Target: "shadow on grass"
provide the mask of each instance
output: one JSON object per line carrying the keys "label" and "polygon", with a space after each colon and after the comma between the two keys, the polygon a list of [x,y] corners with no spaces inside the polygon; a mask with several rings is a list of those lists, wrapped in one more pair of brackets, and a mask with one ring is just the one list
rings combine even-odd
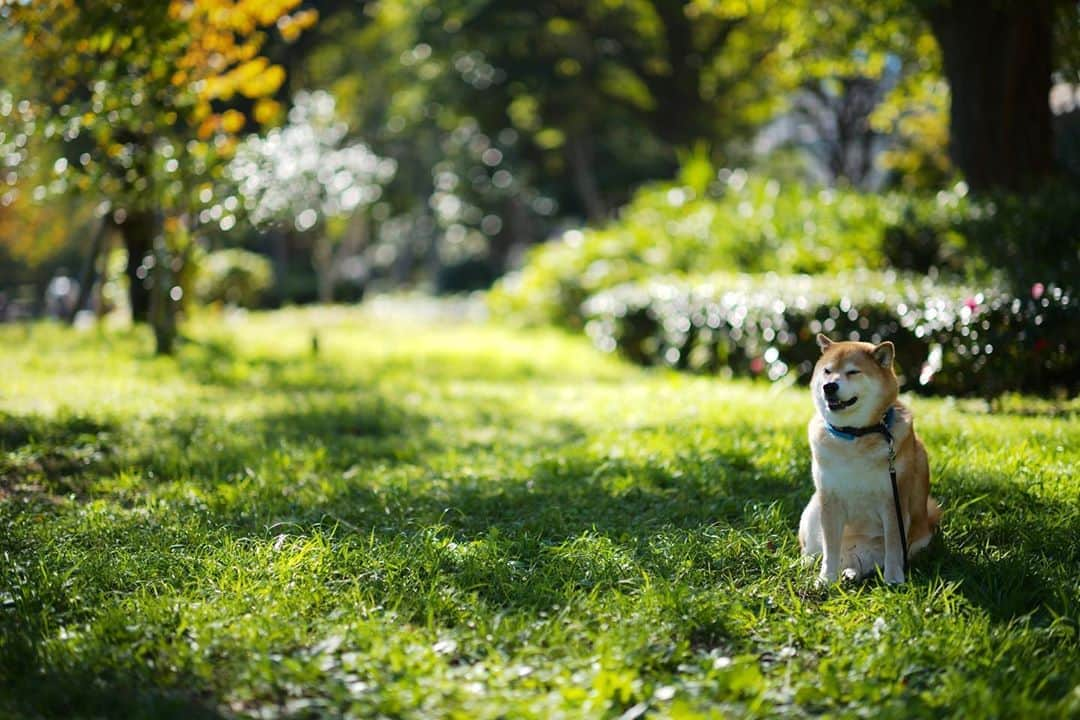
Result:
{"label": "shadow on grass", "polygon": [[[0,491],[44,487],[47,492],[80,492],[80,480],[110,464],[143,474],[151,485],[178,478],[211,489],[222,483],[238,485],[241,501],[212,509],[206,521],[240,536],[265,534],[282,522],[301,529],[337,523],[360,534],[392,537],[439,525],[459,542],[471,542],[493,533],[525,543],[514,550],[523,563],[526,548],[541,550],[587,535],[608,538],[636,553],[663,530],[692,531],[718,526],[741,530],[754,526],[762,507],[774,506],[793,537],[802,506],[810,492],[808,459],[782,476],[763,471],[749,451],[687,449],[660,462],[603,457],[587,449],[585,429],[561,417],[541,419],[522,436],[508,436],[505,430],[523,419],[507,401],[485,400],[471,419],[501,431],[478,439],[467,435],[445,437],[429,432],[432,420],[404,410],[373,390],[358,393],[306,393],[292,407],[237,421],[213,424],[194,414],[153,425],[153,442],[130,444],[142,452],[117,458],[109,443],[125,432],[114,424],[84,417],[0,416],[0,445],[5,451]],[[945,536],[915,561],[914,582],[931,575],[959,583],[964,596],[1002,623],[1035,612],[1067,613],[1078,608],[1061,593],[1062,582],[1080,570],[1080,520],[1003,477],[977,483],[961,481],[959,498],[985,496],[984,503],[961,509],[958,518],[946,507]],[[450,450],[467,466],[472,453],[509,454],[521,461],[501,476],[450,467],[430,468],[427,461]],[[286,481],[247,482],[268,461],[285,466]],[[371,483],[368,473],[400,469],[399,479],[381,486]],[[303,489],[312,478],[329,478],[329,489],[316,494]],[[718,431],[745,437],[756,431],[737,427]],[[665,572],[663,562],[646,569]],[[471,577],[470,585],[483,588],[479,578]]]}
{"label": "shadow on grass", "polygon": [[83,492],[85,479],[92,472],[100,471],[110,456],[110,441],[118,427],[113,423],[81,415],[64,414],[51,419],[40,415],[18,415],[10,413],[0,413],[0,500],[10,496],[28,497],[35,496],[44,497]]}
{"label": "shadow on grass", "polygon": [[232,340],[224,339],[193,340],[187,339],[177,357],[177,368],[200,384],[235,390],[301,391],[305,392],[358,390],[363,388],[356,377],[343,371],[338,365],[315,353],[308,353],[280,356],[249,356],[239,354]]}
{"label": "shadow on grass", "polygon": [[[91,665],[82,664],[69,670],[11,676],[0,682],[0,691],[5,697],[0,700],[0,713],[7,717],[105,718],[109,717],[141,719],[211,720],[226,717],[213,708],[213,697],[208,690],[200,691],[198,678],[190,677],[175,678],[173,688],[158,687],[151,678],[117,674],[113,671],[103,672]],[[5,663],[5,667],[36,667],[30,655],[24,655],[16,666]]]}
{"label": "shadow on grass", "polygon": [[169,527],[146,515],[126,517],[105,527],[85,518],[68,524],[62,534],[42,540],[33,531],[74,504],[54,504],[38,496],[30,496],[0,504],[0,717],[30,717],[219,718],[211,688],[195,674],[181,669],[162,647],[186,641],[174,622],[158,625],[128,613],[123,598],[148,587],[178,587],[192,581],[198,566],[178,560],[168,549],[200,541],[189,532]]}
{"label": "shadow on grass", "polygon": [[970,602],[986,610],[996,622],[1007,623],[1019,617],[1031,615],[1044,620],[1054,615],[1076,617],[1080,612],[1080,598],[1071,595],[1070,584],[1080,572],[1080,511],[1049,502],[1004,475],[994,478],[962,483],[960,502],[967,498],[981,499],[951,515],[946,504],[944,520],[944,537],[934,542],[926,562],[942,579],[958,582],[960,590]]}

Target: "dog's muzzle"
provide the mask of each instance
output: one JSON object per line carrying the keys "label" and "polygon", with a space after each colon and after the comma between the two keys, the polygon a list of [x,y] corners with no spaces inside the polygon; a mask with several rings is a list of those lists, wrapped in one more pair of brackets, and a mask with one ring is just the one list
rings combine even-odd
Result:
{"label": "dog's muzzle", "polygon": [[830,411],[836,411],[848,408],[855,404],[858,398],[855,396],[845,401],[838,398],[838,392],[839,388],[838,384],[834,382],[830,382],[825,384],[822,388],[827,405]]}

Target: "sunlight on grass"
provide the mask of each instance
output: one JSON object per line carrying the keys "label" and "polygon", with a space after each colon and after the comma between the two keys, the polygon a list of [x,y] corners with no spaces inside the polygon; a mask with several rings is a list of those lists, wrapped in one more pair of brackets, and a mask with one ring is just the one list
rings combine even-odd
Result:
{"label": "sunlight on grass", "polygon": [[1071,410],[1026,416],[1017,398],[1001,413],[976,412],[966,403],[912,398],[946,515],[943,537],[914,562],[912,582],[896,590],[875,582],[818,592],[799,559],[794,527],[811,488],[805,425],[812,407],[804,391],[642,371],[595,352],[577,337],[469,324],[393,322],[350,309],[258,313],[237,321],[198,317],[176,358],[153,358],[150,336],[131,331],[79,332],[48,325],[0,329],[0,450],[0,711],[47,715],[362,717],[661,717],[810,715],[1060,717],[1080,712],[1080,503],[1075,470],[1080,460],[1080,419]]}

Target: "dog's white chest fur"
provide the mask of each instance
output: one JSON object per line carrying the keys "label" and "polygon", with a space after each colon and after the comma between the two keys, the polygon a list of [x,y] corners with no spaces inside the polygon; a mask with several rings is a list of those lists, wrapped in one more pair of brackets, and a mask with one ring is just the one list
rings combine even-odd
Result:
{"label": "dog's white chest fur", "polygon": [[818,489],[829,495],[836,494],[844,496],[869,496],[874,498],[889,494],[887,449],[884,440],[880,439],[874,444],[882,447],[874,447],[868,452],[857,452],[853,446],[849,452],[839,451],[827,445],[815,448],[814,459],[814,477]]}
{"label": "dog's white chest fur", "polygon": [[882,534],[881,509],[892,502],[888,468],[888,451],[885,439],[877,436],[853,441],[838,439],[824,440],[814,444],[813,473],[815,484],[825,502],[841,509],[849,531],[874,536]]}

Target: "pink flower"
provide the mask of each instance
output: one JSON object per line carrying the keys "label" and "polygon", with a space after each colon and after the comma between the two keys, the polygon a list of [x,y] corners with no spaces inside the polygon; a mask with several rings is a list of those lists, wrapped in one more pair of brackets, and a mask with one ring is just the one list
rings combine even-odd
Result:
{"label": "pink flower", "polygon": [[1031,294],[1033,298],[1037,300],[1041,298],[1045,292],[1045,288],[1044,284],[1040,282],[1036,282],[1031,289]]}
{"label": "pink flower", "polygon": [[973,296],[965,300],[964,304],[970,311],[974,312],[978,307],[978,303]]}
{"label": "pink flower", "polygon": [[752,359],[750,363],[750,369],[752,373],[756,374],[761,373],[764,369],[765,364],[763,358],[759,356]]}

